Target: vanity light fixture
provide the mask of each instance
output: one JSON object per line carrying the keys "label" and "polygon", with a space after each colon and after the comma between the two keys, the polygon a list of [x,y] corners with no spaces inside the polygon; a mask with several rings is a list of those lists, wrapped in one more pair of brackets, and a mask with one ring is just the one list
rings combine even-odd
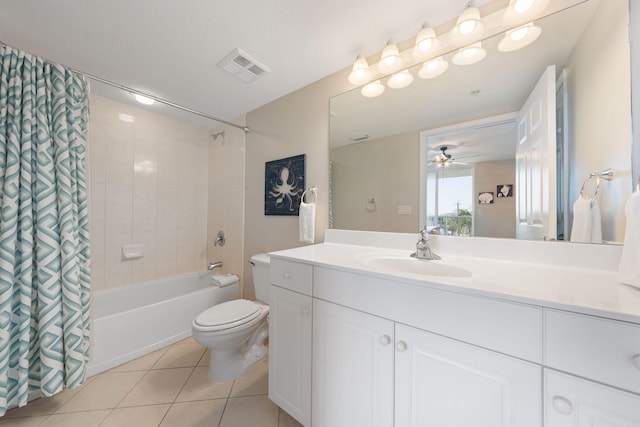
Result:
{"label": "vanity light fixture", "polygon": [[449,63],[443,57],[439,57],[424,63],[418,73],[418,77],[425,79],[429,79],[437,77],[444,73],[449,67]]}
{"label": "vanity light fixture", "polygon": [[387,82],[387,85],[391,88],[398,89],[403,88],[409,86],[413,82],[414,78],[407,68],[406,70],[401,71],[392,75]]}
{"label": "vanity light fixture", "polygon": [[502,16],[503,25],[513,25],[522,23],[536,18],[546,9],[550,2],[550,0],[510,0],[508,6],[505,10]]}
{"label": "vanity light fixture", "polygon": [[455,26],[450,33],[452,40],[457,41],[465,41],[473,38],[477,39],[481,35],[484,30],[484,26],[482,22],[479,9],[469,4],[465,10],[461,14],[458,18]]}
{"label": "vanity light fixture", "polygon": [[381,60],[379,64],[379,67],[382,72],[392,72],[397,70],[402,67],[403,63],[399,53],[398,47],[393,43],[389,41],[383,50],[381,56]]}
{"label": "vanity light fixture", "polygon": [[137,93],[132,94],[135,100],[140,103],[146,105],[153,105],[156,101],[153,99]]}
{"label": "vanity light fixture", "polygon": [[367,61],[363,56],[359,55],[356,59],[353,65],[352,71],[348,77],[349,82],[355,85],[360,85],[365,83],[371,79],[372,75],[369,65]]}
{"label": "vanity light fixture", "polygon": [[469,65],[474,64],[480,61],[486,57],[487,53],[485,49],[482,46],[481,42],[478,42],[463,48],[459,49],[457,53],[452,57],[452,62],[457,65]]}
{"label": "vanity light fixture", "polygon": [[503,39],[499,43],[497,47],[500,52],[511,52],[522,48],[532,43],[538,39],[542,31],[540,27],[536,26],[531,22],[527,24],[508,31],[506,33]]}
{"label": "vanity light fixture", "polygon": [[379,80],[370,83],[364,86],[361,90],[361,94],[366,97],[370,98],[379,96],[385,91],[385,87]]}
{"label": "vanity light fixture", "polygon": [[412,52],[412,56],[414,60],[420,60],[425,58],[425,56],[436,50],[440,49],[441,42],[436,36],[434,29],[429,27],[425,24],[422,28],[418,33],[416,37],[415,46]]}

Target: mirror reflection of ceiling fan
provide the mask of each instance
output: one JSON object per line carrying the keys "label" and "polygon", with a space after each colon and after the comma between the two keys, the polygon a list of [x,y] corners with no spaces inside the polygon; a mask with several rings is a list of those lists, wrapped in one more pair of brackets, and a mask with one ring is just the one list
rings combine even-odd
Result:
{"label": "mirror reflection of ceiling fan", "polygon": [[[469,166],[469,163],[457,162],[453,155],[448,153],[447,151],[449,147],[447,146],[442,146],[438,148],[442,151],[435,155],[429,166],[432,166],[438,168],[446,168],[454,165]],[[475,157],[478,155],[472,155],[462,158]]]}

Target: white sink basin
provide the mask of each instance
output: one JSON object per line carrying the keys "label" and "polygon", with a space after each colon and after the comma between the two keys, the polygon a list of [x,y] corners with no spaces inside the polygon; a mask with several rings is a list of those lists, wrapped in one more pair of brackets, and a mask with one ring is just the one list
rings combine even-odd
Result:
{"label": "white sink basin", "polygon": [[406,258],[385,256],[381,256],[368,259],[367,264],[377,268],[413,274],[417,274],[446,277],[469,277],[472,275],[470,271],[444,263],[439,260],[428,260],[412,258],[408,256]]}

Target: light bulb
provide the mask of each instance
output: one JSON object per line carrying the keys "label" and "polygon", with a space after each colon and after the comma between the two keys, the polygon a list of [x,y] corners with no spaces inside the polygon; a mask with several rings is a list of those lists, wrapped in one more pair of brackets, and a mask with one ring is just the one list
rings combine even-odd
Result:
{"label": "light bulb", "polygon": [[359,55],[353,65],[352,72],[350,73],[348,78],[349,82],[355,85],[360,85],[365,83],[371,79],[372,75],[367,60],[363,57]]}
{"label": "light bulb", "polygon": [[464,21],[459,24],[459,30],[461,34],[466,36],[467,35],[471,34],[473,32],[477,25],[477,21],[473,19],[469,19]]}
{"label": "light bulb", "polygon": [[529,23],[523,26],[507,31],[503,39],[498,43],[498,50],[502,52],[508,52],[517,50],[529,45],[539,38],[542,31],[540,27],[536,26],[532,23]]}
{"label": "light bulb", "polygon": [[548,7],[550,0],[510,0],[508,6],[504,11],[502,17],[502,21],[504,25],[517,25],[538,18],[544,10]]}
{"label": "light bulb", "polygon": [[384,73],[391,72],[398,70],[402,65],[402,59],[400,58],[399,51],[396,45],[390,42],[389,42],[382,51],[381,58],[379,65],[380,70]]}
{"label": "light bulb", "polygon": [[452,61],[457,65],[470,65],[478,62],[485,58],[487,53],[482,47],[481,42],[476,43],[461,49],[453,56]]}
{"label": "light bulb", "polygon": [[435,45],[437,41],[434,29],[428,27],[424,27],[419,32],[416,37],[416,46],[420,52],[427,52],[432,49]]}
{"label": "light bulb", "polygon": [[391,66],[399,60],[399,52],[397,46],[394,44],[387,44],[383,50],[382,55],[382,62],[387,66]]}
{"label": "light bulb", "polygon": [[387,85],[392,88],[397,89],[403,88],[409,86],[413,82],[414,78],[412,74],[408,70],[404,70],[399,72],[392,75],[388,80]]}
{"label": "light bulb", "polygon": [[529,31],[527,27],[521,27],[519,28],[514,30],[508,34],[508,35],[512,41],[516,42],[521,40],[524,39]]}
{"label": "light bulb", "polygon": [[515,12],[520,13],[524,13],[528,11],[532,6],[534,2],[534,0],[516,0],[513,6]]}
{"label": "light bulb", "polygon": [[418,73],[418,76],[423,79],[429,79],[437,77],[445,72],[449,68],[449,63],[441,57],[439,57],[424,63]]}
{"label": "light bulb", "polygon": [[478,36],[482,33],[484,27],[481,20],[479,9],[475,7],[467,7],[462,13],[457,20],[456,25],[451,32],[451,36],[454,41],[459,40],[467,40],[473,37]]}
{"label": "light bulb", "polygon": [[441,45],[441,41],[437,38],[434,29],[427,27],[423,27],[416,36],[415,46],[412,51],[412,56],[415,61],[423,61],[433,52],[439,49]]}
{"label": "light bulb", "polygon": [[380,95],[385,91],[385,87],[379,80],[370,83],[364,86],[361,90],[361,94],[366,97],[376,97]]}

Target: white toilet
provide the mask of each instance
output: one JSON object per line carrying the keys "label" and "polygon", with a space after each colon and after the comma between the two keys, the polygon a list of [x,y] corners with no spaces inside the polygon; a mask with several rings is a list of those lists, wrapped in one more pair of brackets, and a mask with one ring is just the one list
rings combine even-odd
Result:
{"label": "white toilet", "polygon": [[267,353],[265,342],[268,336],[268,328],[267,317],[269,310],[268,302],[270,257],[264,253],[252,256],[251,261],[256,297],[257,301],[253,301],[242,299],[233,300],[216,305],[204,311],[195,318],[192,323],[192,335],[195,340],[211,350],[209,373],[208,378],[214,382],[226,382],[235,378],[264,357]]}

